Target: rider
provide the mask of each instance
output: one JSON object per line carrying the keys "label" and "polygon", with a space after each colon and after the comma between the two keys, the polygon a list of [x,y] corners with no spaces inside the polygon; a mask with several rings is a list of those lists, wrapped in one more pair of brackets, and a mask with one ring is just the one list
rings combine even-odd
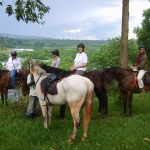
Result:
{"label": "rider", "polygon": [[143,79],[142,81],[144,74],[145,76],[146,71],[145,71],[147,64],[148,58],[146,54],[145,47],[144,46],[140,46],[139,49],[139,53],[136,60],[136,67],[139,72],[137,78],[139,87],[141,91],[141,92],[145,92],[144,90],[144,86]]}
{"label": "rider", "polygon": [[11,56],[8,60],[6,64],[6,69],[10,71],[11,84],[11,88],[14,89],[16,85],[16,80],[15,79],[17,72],[19,73],[21,69],[21,67],[22,67],[20,58],[17,58],[17,52],[13,51],[12,53],[11,51]]}
{"label": "rider", "polygon": [[[53,51],[52,49],[52,53],[51,51],[53,59],[51,65],[51,67],[59,68],[60,63],[61,61],[59,51],[58,49],[54,49]],[[60,109],[60,113],[59,116],[63,118],[64,118],[65,108],[66,110],[66,105],[64,104],[65,105],[61,105]]]}
{"label": "rider", "polygon": [[88,58],[85,52],[84,53],[85,45],[83,43],[79,43],[77,46],[77,50],[78,52],[74,60],[74,64],[70,69],[71,71],[75,71],[75,74],[82,75],[84,75],[86,71],[87,68],[86,67],[88,62]]}
{"label": "rider", "polygon": [[53,51],[52,49],[52,53],[51,51],[53,59],[51,64],[51,68],[52,67],[58,68],[60,64],[61,58],[60,60],[59,51],[58,49],[54,49]]}

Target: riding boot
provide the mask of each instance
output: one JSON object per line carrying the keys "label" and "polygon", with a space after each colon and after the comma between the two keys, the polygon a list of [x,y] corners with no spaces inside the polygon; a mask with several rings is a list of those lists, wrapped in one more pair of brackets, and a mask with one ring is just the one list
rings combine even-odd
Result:
{"label": "riding boot", "polygon": [[10,89],[15,89],[15,87],[16,86],[12,85],[11,84]]}
{"label": "riding boot", "polygon": [[144,88],[142,88],[140,89],[141,93],[145,93],[145,92]]}

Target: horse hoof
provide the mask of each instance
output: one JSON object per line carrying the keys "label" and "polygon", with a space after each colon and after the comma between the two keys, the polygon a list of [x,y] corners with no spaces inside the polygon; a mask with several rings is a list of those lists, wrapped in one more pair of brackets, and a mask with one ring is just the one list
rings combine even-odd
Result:
{"label": "horse hoof", "polygon": [[128,114],[128,117],[132,117],[132,114]]}
{"label": "horse hoof", "polygon": [[46,124],[44,124],[44,128],[47,129],[48,127],[48,125]]}
{"label": "horse hoof", "polygon": [[43,127],[46,129],[48,129],[48,127],[46,126]]}
{"label": "horse hoof", "polygon": [[71,138],[69,138],[68,141],[69,144],[73,144],[75,139]]}
{"label": "horse hoof", "polygon": [[87,139],[87,137],[83,136],[81,137],[81,141],[86,141]]}

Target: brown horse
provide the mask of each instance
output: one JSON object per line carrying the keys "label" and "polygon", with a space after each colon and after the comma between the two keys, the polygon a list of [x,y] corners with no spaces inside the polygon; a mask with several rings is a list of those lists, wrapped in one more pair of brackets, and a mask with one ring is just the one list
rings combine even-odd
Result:
{"label": "brown horse", "polygon": [[[106,88],[104,83],[104,79],[103,74],[102,72],[97,70],[92,70],[94,71],[87,72],[85,75],[85,77],[89,78],[93,83],[94,85],[94,90],[99,101],[99,105],[98,112],[100,112],[104,115],[108,114],[107,113],[107,103],[108,101]],[[62,69],[51,67],[44,64],[39,65],[46,71],[46,72],[55,74],[56,75],[60,74],[60,73],[65,76],[68,75],[73,74],[73,72],[64,70]],[[60,114],[63,118],[64,117],[66,105],[65,105],[61,106],[61,108]]]}
{"label": "brown horse", "polygon": [[4,103],[4,99],[6,103],[6,106],[8,104],[7,101],[8,90],[10,85],[10,72],[6,70],[0,70],[0,91],[2,102],[3,105]]}
{"label": "brown horse", "polygon": [[[116,67],[113,68],[105,69],[103,73],[105,78],[106,83],[111,83],[113,79],[116,79],[118,82],[118,86],[120,91],[121,97],[123,101],[124,114],[126,114],[128,108],[128,115],[131,116],[132,114],[132,101],[133,95],[138,89],[138,85],[136,79],[136,73],[131,70],[132,69],[127,69]],[[147,72],[145,75],[144,80],[144,84],[145,84],[144,88],[146,92],[149,91],[150,91],[150,72]]]}
{"label": "brown horse", "polygon": [[[11,82],[10,77],[10,72],[7,70],[0,70],[0,91],[2,102],[3,105],[5,101],[6,105],[8,104],[7,102],[8,90],[10,87],[10,80]],[[21,71],[21,72],[16,79],[17,83],[15,83],[21,87],[21,89],[23,96],[25,96],[28,94],[28,90],[29,91],[27,86],[25,86],[26,84],[25,85],[26,80],[26,76],[27,72],[25,71]]]}

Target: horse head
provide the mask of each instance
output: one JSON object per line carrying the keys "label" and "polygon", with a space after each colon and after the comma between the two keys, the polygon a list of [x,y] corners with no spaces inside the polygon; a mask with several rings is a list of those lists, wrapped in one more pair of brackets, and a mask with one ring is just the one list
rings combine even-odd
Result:
{"label": "horse head", "polygon": [[105,83],[108,84],[112,84],[110,83],[114,80],[115,76],[116,68],[107,68],[105,69],[104,69],[102,73],[104,78]]}
{"label": "horse head", "polygon": [[20,73],[19,77],[17,77],[17,82],[21,89],[22,95],[25,96],[29,95],[29,91],[30,89],[27,83],[27,77],[29,73],[29,70],[22,70]]}

